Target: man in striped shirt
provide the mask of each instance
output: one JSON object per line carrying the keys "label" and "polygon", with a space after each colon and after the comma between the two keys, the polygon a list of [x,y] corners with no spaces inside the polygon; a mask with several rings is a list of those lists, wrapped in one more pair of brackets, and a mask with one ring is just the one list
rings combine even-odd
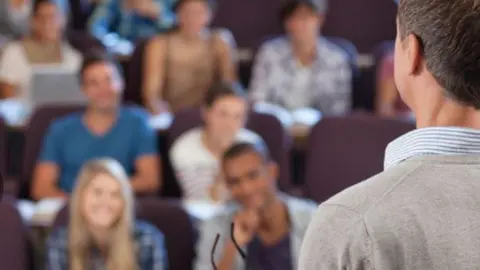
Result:
{"label": "man in striped shirt", "polygon": [[480,122],[480,0],[453,1],[449,0],[400,0],[397,18],[397,35],[395,53],[395,80],[401,97],[415,114],[418,129],[406,134],[389,144],[385,157],[385,171],[335,196],[320,206],[308,229],[300,253],[299,270],[344,269],[478,269],[480,260]]}

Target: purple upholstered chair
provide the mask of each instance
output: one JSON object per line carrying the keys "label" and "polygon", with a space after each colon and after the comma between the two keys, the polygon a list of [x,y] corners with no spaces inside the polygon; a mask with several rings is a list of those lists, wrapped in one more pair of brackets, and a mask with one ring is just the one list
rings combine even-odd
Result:
{"label": "purple upholstered chair", "polygon": [[[192,265],[195,254],[194,248],[196,239],[196,231],[194,227],[193,222],[188,214],[182,208],[179,202],[175,201],[162,200],[155,198],[143,198],[138,200],[137,214],[137,218],[148,222],[154,225],[164,234],[168,253],[168,264],[169,269],[183,269],[187,270],[192,269]],[[68,206],[65,206],[58,214],[54,222],[53,227],[66,226],[68,223],[69,215]]]}
{"label": "purple upholstered chair", "polygon": [[143,39],[136,43],[134,52],[131,56],[126,74],[127,77],[126,82],[127,82],[126,87],[124,94],[124,100],[135,104],[142,105],[143,103],[142,97],[141,93],[143,85],[143,74],[144,56],[145,50],[150,39]]}
{"label": "purple upholstered chair", "polygon": [[396,30],[395,22],[397,7],[394,1],[374,0],[370,0],[368,6],[362,1],[337,0],[333,1],[329,1],[329,7],[324,27],[321,33],[327,36],[334,36],[343,37],[353,42],[358,49],[360,53],[369,53],[375,45],[384,40],[391,40],[395,38]]}
{"label": "purple upholstered chair", "polygon": [[183,269],[187,270],[192,269],[193,260],[195,256],[194,250],[196,238],[196,232],[190,216],[183,209],[179,202],[175,201],[162,200],[154,198],[143,198],[138,201],[137,219],[145,220],[156,226],[165,236],[168,255],[169,269]]}
{"label": "purple upholstered chair", "polygon": [[313,127],[308,141],[306,166],[305,195],[321,203],[342,190],[350,186],[360,182],[378,173],[383,171],[383,161],[385,148],[389,142],[414,128],[414,124],[400,120],[379,118],[368,114],[351,115],[353,116],[324,118]]}
{"label": "purple upholstered chair", "polygon": [[[246,128],[258,134],[263,139],[267,146],[274,161],[278,163],[280,168],[280,176],[278,180],[279,188],[286,191],[291,188],[290,175],[290,166],[289,153],[292,145],[292,141],[277,118],[271,115],[261,113],[251,112],[247,124]],[[169,152],[170,147],[177,138],[189,129],[202,125],[201,112],[197,107],[196,109],[190,109],[179,112],[175,115],[174,119],[167,134],[167,148],[165,153]],[[174,179],[164,179],[164,181],[177,181]],[[164,166],[171,166],[170,163]]]}
{"label": "purple upholstered chair", "polygon": [[31,258],[29,252],[30,250],[28,242],[28,229],[25,225],[16,207],[13,199],[4,198],[0,204],[0,269],[11,270],[26,270],[30,269],[30,260]]}
{"label": "purple upholstered chair", "polygon": [[77,31],[71,30],[67,32],[67,38],[69,42],[72,46],[73,47],[81,53],[85,54],[91,51],[106,51],[106,47],[96,38],[92,36],[87,33],[81,31]]}
{"label": "purple upholstered chair", "polygon": [[24,154],[22,168],[22,177],[21,181],[22,187],[22,197],[29,197],[29,190],[34,168],[43,143],[43,138],[51,122],[56,119],[84,109],[82,106],[62,105],[53,105],[49,106],[45,106],[37,109],[32,116],[25,132],[25,141]]}

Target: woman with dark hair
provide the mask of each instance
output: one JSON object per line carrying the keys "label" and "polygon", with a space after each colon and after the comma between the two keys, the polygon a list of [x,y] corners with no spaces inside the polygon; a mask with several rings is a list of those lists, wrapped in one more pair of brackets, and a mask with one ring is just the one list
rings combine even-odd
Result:
{"label": "woman with dark hair", "polygon": [[175,141],[170,151],[170,158],[179,183],[184,193],[184,198],[200,200],[212,199],[216,200],[225,199],[225,194],[221,192],[221,176],[218,163],[225,150],[237,141],[256,143],[263,141],[258,135],[248,130],[243,129],[247,118],[248,105],[244,90],[239,84],[220,83],[215,85],[206,93],[202,108],[202,117],[204,121],[204,126],[192,129],[186,132]]}
{"label": "woman with dark hair", "polygon": [[207,0],[179,0],[174,7],[177,17],[177,27],[170,32],[156,37],[148,44],[145,55],[145,69],[143,90],[143,98],[144,104],[152,113],[156,114],[166,111],[176,111],[188,107],[201,105],[208,88],[216,81],[236,81],[236,70],[233,57],[235,42],[229,30],[213,30],[208,27],[214,10],[213,3]]}

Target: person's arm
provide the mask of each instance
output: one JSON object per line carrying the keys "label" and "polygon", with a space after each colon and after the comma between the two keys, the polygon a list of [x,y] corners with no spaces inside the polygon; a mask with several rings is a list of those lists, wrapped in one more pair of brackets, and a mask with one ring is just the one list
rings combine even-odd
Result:
{"label": "person's arm", "polygon": [[250,84],[250,99],[255,102],[269,102],[268,97],[272,89],[268,87],[268,83],[270,74],[270,69],[272,64],[269,55],[271,50],[267,43],[260,48],[257,54],[254,64],[253,68],[252,77]]}
{"label": "person's arm", "polygon": [[21,50],[20,43],[16,42],[11,43],[6,45],[1,53],[0,64],[0,90],[1,98],[11,98],[16,96],[18,87],[22,79],[22,75],[25,71],[24,72],[25,65],[22,60],[24,59]]}
{"label": "person's arm", "polygon": [[104,0],[99,3],[93,12],[89,20],[88,27],[91,34],[97,38],[105,42],[104,38],[110,33],[110,29],[117,16],[119,6],[115,2],[115,0]]}
{"label": "person's arm", "polygon": [[157,114],[167,109],[166,106],[162,106],[162,102],[161,100],[164,82],[164,71],[166,48],[166,39],[162,36],[154,38],[148,43],[144,53],[143,84],[142,94],[144,106],[153,114]]}
{"label": "person's arm", "polygon": [[156,131],[150,127],[147,117],[141,117],[135,130],[136,134],[136,145],[134,161],[135,159],[135,173],[131,180],[131,184],[134,191],[141,194],[148,194],[155,193],[161,186],[160,171],[161,171],[158,153]]}
{"label": "person's arm", "polygon": [[236,66],[237,62],[235,58],[236,50],[236,43],[234,38],[230,31],[226,30],[216,31],[215,35],[214,40],[219,62],[220,76],[223,81],[227,81],[232,82],[237,80],[237,70]]}
{"label": "person's arm", "polygon": [[398,97],[398,94],[394,80],[393,67],[393,56],[386,56],[382,61],[378,69],[377,74],[376,97],[375,104],[376,110],[379,115],[386,116],[393,116],[395,113],[395,103]]}
{"label": "person's arm", "polygon": [[329,114],[334,115],[343,115],[351,111],[352,97],[352,70],[347,58],[345,60],[340,62],[336,68],[332,71],[332,75],[335,76],[335,87],[333,90],[335,94],[334,102],[330,106]]}
{"label": "person's arm", "polygon": [[59,166],[61,157],[60,153],[59,144],[62,140],[62,135],[59,131],[57,126],[54,124],[49,129],[44,138],[40,158],[36,165],[33,175],[33,180],[31,190],[32,197],[36,200],[40,200],[46,198],[67,198],[68,194],[60,189],[57,184],[60,170]]}
{"label": "person's arm", "polygon": [[152,238],[152,257],[153,255],[152,261],[153,261],[152,265],[150,269],[142,269],[145,270],[166,270],[168,269],[168,265],[167,248],[166,250],[164,235],[159,232],[155,232]]}
{"label": "person's arm", "polygon": [[218,270],[228,270],[235,269],[235,264],[236,264],[235,260],[238,253],[239,252],[234,244],[231,240],[228,240],[222,252],[222,255],[220,260],[218,264]]}
{"label": "person's arm", "polygon": [[298,269],[307,270],[327,269],[334,270],[341,270],[345,269],[358,270],[364,270],[373,269],[370,265],[370,255],[369,253],[371,242],[361,215],[353,210],[341,205],[321,205],[315,214],[306,232],[300,252]]}

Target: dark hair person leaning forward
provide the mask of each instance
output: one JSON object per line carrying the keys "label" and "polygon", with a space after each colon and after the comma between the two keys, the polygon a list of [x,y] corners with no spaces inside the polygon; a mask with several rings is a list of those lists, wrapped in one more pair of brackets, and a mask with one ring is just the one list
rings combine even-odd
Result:
{"label": "dark hair person leaning forward", "polygon": [[[260,143],[254,144],[243,142],[236,142],[223,155],[221,165],[224,175],[224,180],[233,202],[225,209],[219,212],[212,218],[203,222],[200,228],[200,236],[196,246],[195,270],[244,270],[248,269],[257,270],[285,270],[298,269],[298,256],[304,235],[316,209],[316,204],[306,200],[291,197],[278,191],[276,187],[276,182],[278,175],[278,166],[271,158],[266,146]],[[218,243],[215,239],[219,234]],[[232,228],[232,222],[236,225]]]}
{"label": "dark hair person leaning forward", "polygon": [[346,190],[323,203],[317,211],[310,225],[301,248],[299,270],[340,269],[423,269],[477,269],[480,264],[480,52],[480,0],[453,1],[449,0],[400,0],[397,18],[397,35],[395,47],[395,80],[402,98],[415,114],[417,121],[417,129],[400,137],[389,144],[385,153],[384,172]]}

